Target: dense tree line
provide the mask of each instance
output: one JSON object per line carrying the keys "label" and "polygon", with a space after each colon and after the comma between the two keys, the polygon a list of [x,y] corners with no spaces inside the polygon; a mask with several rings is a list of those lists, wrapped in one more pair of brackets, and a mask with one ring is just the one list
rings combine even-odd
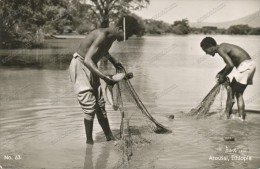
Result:
{"label": "dense tree line", "polygon": [[110,23],[114,22],[119,16],[130,13],[130,10],[134,10],[146,7],[149,3],[149,0],[0,0],[0,48],[9,48],[24,47],[24,43],[28,47],[35,47],[40,46],[43,39],[49,35],[56,33],[62,34],[65,30],[69,32],[76,31],[81,34],[92,30],[99,27],[108,27]]}
{"label": "dense tree line", "polygon": [[[114,23],[120,16],[131,13],[131,11],[144,8],[148,5],[150,0],[0,0],[0,48],[35,47],[41,46],[43,39],[47,38],[56,33],[61,34],[65,32],[71,32],[75,31],[81,35],[99,27],[108,27],[110,23]],[[189,21],[186,19],[175,21],[171,24],[165,23],[166,22],[150,19],[143,19],[135,15],[134,15],[140,23],[140,37],[144,34],[164,34],[169,33],[181,35],[192,34],[228,34],[251,35],[260,35],[260,28],[252,28],[247,25],[235,25],[231,26],[227,29],[220,29],[216,27],[211,27],[195,28],[189,26]]]}
{"label": "dense tree line", "polygon": [[179,21],[174,21],[174,23],[173,24],[169,24],[162,21],[148,19],[148,20],[143,21],[145,22],[145,33],[150,34],[159,34],[172,33],[182,35],[191,33],[190,32],[190,27],[187,19],[183,19]]}
{"label": "dense tree line", "polygon": [[43,26],[47,24],[53,26],[54,29],[59,28],[59,24],[63,22],[64,23],[70,22],[71,18],[66,13],[67,9],[67,5],[66,1],[56,0],[2,0],[0,3],[0,21],[1,19],[0,26],[0,47],[19,47],[25,43],[31,47],[38,46],[42,38],[40,37],[41,33],[40,33]]}
{"label": "dense tree line", "polygon": [[260,35],[260,28],[254,28],[250,27],[247,25],[233,25],[228,28],[229,29],[220,28],[212,26],[205,26],[201,28],[191,27],[189,26],[189,22],[187,19],[183,19],[178,21],[174,21],[173,24],[169,24],[162,21],[154,20],[145,20],[145,33],[148,34],[163,34],[170,33],[179,35],[194,34],[221,34],[242,35]]}

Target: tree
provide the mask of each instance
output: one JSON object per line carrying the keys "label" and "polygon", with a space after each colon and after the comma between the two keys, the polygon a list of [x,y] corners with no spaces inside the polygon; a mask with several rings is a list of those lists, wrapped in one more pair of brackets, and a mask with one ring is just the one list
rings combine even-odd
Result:
{"label": "tree", "polygon": [[106,28],[104,27],[109,27],[109,24],[111,20],[115,20],[115,18],[117,18],[122,15],[125,14],[129,13],[130,10],[137,10],[145,7],[149,4],[150,0],[81,0],[82,2],[90,4],[91,6],[92,13],[97,17],[99,23],[99,27]]}
{"label": "tree", "polygon": [[87,32],[89,32],[94,29],[97,28],[98,24],[97,26],[98,21],[95,14],[92,12],[91,7],[92,9],[91,5],[84,3],[78,0],[72,0],[71,3],[71,8],[70,12],[73,17],[72,23],[71,24],[72,28],[78,32],[78,33],[83,34]]}
{"label": "tree", "polygon": [[[53,32],[63,33],[64,27],[70,27],[70,31],[76,30],[80,33],[88,32],[98,27],[109,27],[109,22],[114,21],[120,16],[124,14],[129,14],[131,10],[135,10],[143,8],[149,3],[149,0],[0,0],[0,48],[5,47],[18,47],[26,42],[35,43],[39,38],[44,36],[37,36],[37,33],[41,32],[48,33],[55,33]],[[135,16],[141,24],[140,28],[141,32],[144,32],[144,25],[142,19],[136,16]]]}
{"label": "tree", "polygon": [[251,35],[260,35],[260,27],[256,27],[258,28],[252,28],[250,32],[248,33]]}
{"label": "tree", "polygon": [[150,19],[146,20],[145,21],[145,32],[151,34],[161,34],[168,33],[172,30],[170,30],[170,25],[162,21],[161,21]]}
{"label": "tree", "polygon": [[251,29],[248,25],[233,25],[229,27],[227,31],[228,34],[236,34],[245,35],[249,33]]}
{"label": "tree", "polygon": [[216,33],[218,28],[214,26],[206,26],[202,27],[202,32],[205,34],[215,34]]}
{"label": "tree", "polygon": [[7,47],[18,47],[22,45],[26,42],[30,43],[32,45],[26,45],[32,47],[36,44],[39,39],[37,34],[43,25],[50,24],[59,29],[63,26],[59,23],[67,24],[71,19],[67,11],[68,11],[69,1],[61,0],[5,0],[0,2],[0,21],[1,19],[0,28],[0,33],[1,37],[0,42],[0,48]]}
{"label": "tree", "polygon": [[45,13],[41,14],[49,19],[46,21],[46,25],[49,25],[53,27],[59,34],[63,33],[64,29],[65,26],[73,24],[72,23],[73,19],[69,10],[70,9],[59,7],[61,6],[53,6],[49,5],[51,6],[45,6]]}
{"label": "tree", "polygon": [[181,34],[186,34],[190,33],[190,29],[189,22],[187,19],[183,19],[180,21],[174,21],[173,25],[172,26],[172,31],[173,33],[183,35]]}

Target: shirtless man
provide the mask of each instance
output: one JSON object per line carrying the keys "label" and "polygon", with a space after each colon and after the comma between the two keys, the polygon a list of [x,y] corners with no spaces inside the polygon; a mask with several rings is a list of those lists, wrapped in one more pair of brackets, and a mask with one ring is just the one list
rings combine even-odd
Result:
{"label": "shirtless man", "polygon": [[[106,137],[107,141],[113,140],[114,138],[110,129],[110,128],[105,108],[105,102],[103,97],[101,88],[100,83],[100,78],[104,80],[108,84],[112,85],[116,83],[113,79],[101,72],[98,68],[97,64],[102,57],[106,57],[114,66],[118,71],[122,71],[123,67],[120,63],[115,60],[108,52],[112,45],[114,41],[123,41],[125,36],[126,41],[130,36],[138,33],[138,28],[139,26],[137,21],[134,17],[127,16],[120,18],[118,22],[114,28],[102,28],[92,31],[82,42],[79,47],[74,54],[69,69],[71,80],[73,84],[75,92],[77,95],[78,101],[85,115],[84,120],[86,135],[87,139],[86,144],[93,144],[92,132],[93,130],[93,120],[96,113],[100,126],[101,126]],[[123,26],[125,22],[125,27]]]}
{"label": "shirtless man", "polygon": [[236,97],[238,108],[239,117],[243,120],[245,120],[246,115],[245,110],[245,106],[243,96],[243,94],[247,86],[248,85],[252,85],[253,83],[253,78],[255,71],[255,64],[247,52],[238,46],[232,44],[224,43],[218,45],[215,40],[211,37],[206,37],[200,43],[201,47],[205,53],[213,56],[217,53],[221,56],[226,64],[226,66],[218,73],[216,77],[218,81],[220,84],[225,82],[227,78],[227,75],[232,71],[235,66],[236,68],[236,72],[230,84],[232,95],[232,104],[230,108],[231,109],[226,109],[226,113],[228,118],[230,118],[231,113],[234,102],[234,98]]}

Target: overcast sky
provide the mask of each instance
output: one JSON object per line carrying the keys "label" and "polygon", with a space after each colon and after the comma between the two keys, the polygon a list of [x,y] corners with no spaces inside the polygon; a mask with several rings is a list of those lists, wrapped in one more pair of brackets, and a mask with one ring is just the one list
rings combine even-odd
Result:
{"label": "overcast sky", "polygon": [[195,22],[199,21],[204,22],[219,22],[228,21],[240,18],[251,14],[260,10],[260,0],[150,0],[150,5],[146,8],[138,11],[133,12],[145,19],[149,19],[154,18],[152,19],[162,20],[169,23],[173,23],[174,20],[179,20],[187,17],[190,22]]}

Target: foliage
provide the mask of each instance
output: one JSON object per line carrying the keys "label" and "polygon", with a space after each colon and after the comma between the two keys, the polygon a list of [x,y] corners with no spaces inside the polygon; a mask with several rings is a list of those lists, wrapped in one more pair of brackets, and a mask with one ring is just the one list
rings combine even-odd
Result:
{"label": "foliage", "polygon": [[[37,34],[40,32],[44,32],[44,34],[51,33],[63,33],[65,27],[70,27],[69,31],[75,30],[82,34],[90,31],[98,27],[108,27],[110,22],[114,22],[120,16],[130,13],[130,10],[135,10],[143,8],[149,4],[149,0],[0,0],[0,48],[23,47],[23,43],[28,42],[33,44],[38,43],[39,37],[44,37]],[[136,17],[141,24],[140,31],[141,32],[139,36],[143,35],[144,31],[144,23],[141,18],[136,16]],[[30,45],[31,47],[35,45]]]}
{"label": "foliage", "polygon": [[153,20],[151,19],[147,19],[149,20],[145,20],[145,32],[149,34],[161,34],[170,33],[182,35],[187,34],[190,32],[190,28],[187,19],[183,19],[179,21],[176,21],[171,25],[162,21]]}
{"label": "foliage", "polygon": [[182,35],[187,34],[189,34],[190,30],[189,23],[188,19],[183,19],[180,21],[174,21],[173,25],[172,26],[172,32],[176,34]]}
{"label": "foliage", "polygon": [[251,28],[247,25],[232,25],[234,26],[230,26],[227,30],[227,33],[230,34],[235,34],[246,35],[250,32]]}
{"label": "foliage", "polygon": [[227,34],[248,35],[260,35],[260,28],[254,28],[250,27],[247,25],[234,25],[229,27],[228,29],[220,28],[213,26],[205,26],[201,28],[191,27],[189,25],[189,20],[185,19],[174,21],[172,25],[169,24],[162,21],[147,19],[148,20],[144,20],[145,26],[145,33],[150,34],[162,34],[169,33],[181,35],[192,34]]}
{"label": "foliage", "polygon": [[80,0],[91,5],[91,9],[93,14],[95,15],[98,20],[99,24],[99,27],[106,28],[104,27],[109,27],[110,20],[111,21],[115,21],[116,19],[117,18],[125,14],[131,13],[130,12],[130,10],[137,10],[141,9],[145,7],[149,4],[150,0]]}
{"label": "foliage", "polygon": [[191,28],[191,33],[196,34],[226,34],[243,35],[260,35],[260,28],[254,28],[250,27],[247,25],[232,25],[227,29],[214,27],[210,26],[206,26],[201,28]]}
{"label": "foliage", "polygon": [[138,32],[137,36],[140,37],[144,35],[145,33],[145,24],[144,20],[140,17],[134,14],[128,14],[130,15],[136,19],[137,19],[137,21],[139,25],[138,29],[137,27]]}
{"label": "foliage", "polygon": [[202,27],[202,32],[205,34],[213,34],[215,31],[216,33],[217,27],[209,26],[204,26],[206,27]]}
{"label": "foliage", "polygon": [[162,21],[152,20],[153,19],[149,19],[144,21],[145,25],[145,32],[149,34],[160,34],[169,33],[170,31],[170,27],[171,29],[170,25]]}
{"label": "foliage", "polygon": [[252,28],[249,33],[251,35],[260,35],[260,27],[256,28]]}
{"label": "foliage", "polygon": [[140,34],[137,36],[141,36],[145,34],[160,34],[171,33],[181,35],[192,34],[230,34],[253,35],[260,35],[260,28],[252,28],[247,25],[235,25],[231,26],[227,29],[222,29],[215,27],[211,27],[207,26],[202,28],[194,28],[189,26],[189,21],[185,19],[174,21],[171,25],[162,21],[150,19],[143,20],[143,19],[131,13],[130,11],[145,8],[150,2],[150,0],[0,0],[0,48],[11,48],[24,47],[24,44],[30,44],[25,47],[35,47],[40,46],[46,34],[61,33],[67,28],[68,32],[77,31],[80,35],[99,27],[108,27],[111,23],[115,23],[119,17],[128,14],[134,15],[140,24]]}
{"label": "foliage", "polygon": [[91,10],[91,5],[85,3],[78,0],[72,0],[71,3],[71,8],[70,12],[72,17],[73,15],[73,19],[71,25],[74,31],[75,29],[79,34],[83,34],[87,32],[89,32],[94,29],[98,27],[97,26],[98,21],[96,17]]}
{"label": "foliage", "polygon": [[66,12],[67,10],[68,2],[61,0],[4,0],[0,2],[0,21],[1,19],[0,28],[0,33],[1,37],[0,42],[0,48],[24,47],[24,44],[32,44],[25,47],[36,47],[43,41],[39,38],[44,36],[38,36],[44,26],[49,25],[53,26],[57,31],[61,32],[61,27],[65,24],[69,24],[70,20],[69,16]]}

